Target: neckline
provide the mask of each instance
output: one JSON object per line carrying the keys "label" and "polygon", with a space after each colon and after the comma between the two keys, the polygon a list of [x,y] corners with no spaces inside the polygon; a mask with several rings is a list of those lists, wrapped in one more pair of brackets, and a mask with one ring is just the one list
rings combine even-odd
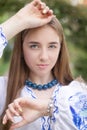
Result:
{"label": "neckline", "polygon": [[[25,85],[24,89],[25,89],[26,94],[28,94],[28,96],[33,98],[36,99],[38,98],[34,91],[32,90],[35,90],[31,88],[26,85]],[[59,91],[62,86],[62,84],[58,83],[55,87],[51,96],[51,98],[55,97],[56,93]]]}

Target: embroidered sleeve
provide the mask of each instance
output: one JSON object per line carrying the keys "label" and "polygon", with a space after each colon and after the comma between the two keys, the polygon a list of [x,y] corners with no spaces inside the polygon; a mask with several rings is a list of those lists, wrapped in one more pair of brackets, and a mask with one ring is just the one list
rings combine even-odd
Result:
{"label": "embroidered sleeve", "polygon": [[3,53],[3,51],[7,44],[8,43],[4,33],[1,27],[0,28],[0,59]]}
{"label": "embroidered sleeve", "polygon": [[70,110],[72,114],[73,121],[76,127],[80,130],[84,129],[85,130],[87,129],[87,93],[77,92],[76,94],[72,95],[69,99],[70,106]]}
{"label": "embroidered sleeve", "polygon": [[61,88],[58,94],[57,93],[57,97],[55,101],[57,102],[56,106],[58,106],[58,109],[55,109],[59,111],[56,113],[54,113],[55,119],[56,119],[55,124],[54,126],[55,130],[59,129],[62,130],[86,130],[87,128],[87,86],[85,84],[75,81],[74,81],[69,85],[65,86],[61,87]]}

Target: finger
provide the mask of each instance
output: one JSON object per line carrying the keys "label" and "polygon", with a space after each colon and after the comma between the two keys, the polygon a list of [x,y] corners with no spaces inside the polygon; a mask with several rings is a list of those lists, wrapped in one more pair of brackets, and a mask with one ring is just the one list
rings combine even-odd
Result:
{"label": "finger", "polygon": [[13,122],[14,122],[13,115],[8,108],[6,111],[6,116],[7,120],[9,120]]}
{"label": "finger", "polygon": [[42,2],[39,6],[38,6],[40,10],[43,10],[46,6],[46,4]]}
{"label": "finger", "polygon": [[53,10],[49,9],[51,10],[48,10],[47,14],[49,15],[53,15]]}
{"label": "finger", "polygon": [[32,2],[34,6],[36,6],[42,2],[39,0],[35,0]]}
{"label": "finger", "polygon": [[43,10],[46,6],[46,4],[45,3],[40,1],[41,0],[34,0],[34,1],[33,5],[37,7],[39,10]]}
{"label": "finger", "polygon": [[23,120],[19,122],[11,125],[10,129],[15,129],[25,125],[26,124],[28,123],[24,121],[26,120]]}
{"label": "finger", "polygon": [[20,104],[21,100],[21,98],[20,98],[16,100],[14,100],[14,104],[16,108],[20,113],[23,112],[22,108]]}
{"label": "finger", "polygon": [[42,10],[42,14],[44,14],[48,13],[49,9],[49,7],[47,6]]}
{"label": "finger", "polygon": [[8,105],[8,109],[9,109],[12,114],[13,112],[13,115],[19,116],[19,113],[18,113],[14,104],[15,103],[12,103]]}
{"label": "finger", "polygon": [[2,121],[2,124],[6,124],[8,119],[7,118],[6,114],[5,114]]}

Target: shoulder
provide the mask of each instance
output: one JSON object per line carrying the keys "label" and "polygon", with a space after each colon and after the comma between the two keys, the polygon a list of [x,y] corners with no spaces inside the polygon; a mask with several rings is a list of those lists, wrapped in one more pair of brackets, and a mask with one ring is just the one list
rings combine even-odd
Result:
{"label": "shoulder", "polygon": [[[72,81],[69,85],[61,87],[59,94],[59,104],[62,105],[65,110],[66,106],[68,109],[69,107],[69,109],[72,113],[73,115],[73,113],[76,114],[73,112],[77,111],[85,113],[86,118],[87,116],[87,112],[86,114],[87,110],[87,85],[85,83],[77,81]],[[80,115],[83,116],[85,115]]]}
{"label": "shoulder", "polygon": [[[61,107],[62,106],[65,110],[66,106],[68,108],[72,108],[69,106],[74,106],[76,110],[77,108],[77,104],[78,106],[78,107],[80,110],[83,109],[85,103],[86,111],[87,109],[87,85],[85,83],[77,81],[73,80],[75,81],[73,81],[68,85],[61,87],[61,88],[58,95],[58,105],[59,103]],[[80,108],[80,105],[82,105],[82,108]]]}
{"label": "shoulder", "polygon": [[[79,92],[86,93],[87,95],[87,84],[86,84],[83,82],[77,81],[76,80],[72,81],[69,85],[62,86],[60,90],[60,94],[67,96],[74,95],[72,94],[79,93]],[[67,93],[67,94],[66,95],[66,93]]]}

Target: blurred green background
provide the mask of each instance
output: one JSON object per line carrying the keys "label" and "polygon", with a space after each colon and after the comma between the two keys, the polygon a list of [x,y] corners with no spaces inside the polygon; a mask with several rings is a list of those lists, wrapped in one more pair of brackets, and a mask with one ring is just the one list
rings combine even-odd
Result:
{"label": "blurred green background", "polygon": [[[46,2],[49,7],[53,9],[55,14],[60,21],[64,29],[65,37],[66,37],[66,41],[68,46],[70,58],[70,63],[72,71],[74,77],[82,76],[86,81],[87,79],[87,51],[86,53],[87,47],[87,5],[82,5],[80,4],[76,6],[73,6],[70,1],[71,0],[43,0],[43,2]],[[26,4],[31,1],[29,0],[0,0],[0,23],[1,23],[10,17]],[[8,73],[9,66],[12,49],[12,44],[14,40],[13,38],[12,40],[10,40],[8,45],[5,49],[3,56],[0,60],[0,75],[4,75]]]}

